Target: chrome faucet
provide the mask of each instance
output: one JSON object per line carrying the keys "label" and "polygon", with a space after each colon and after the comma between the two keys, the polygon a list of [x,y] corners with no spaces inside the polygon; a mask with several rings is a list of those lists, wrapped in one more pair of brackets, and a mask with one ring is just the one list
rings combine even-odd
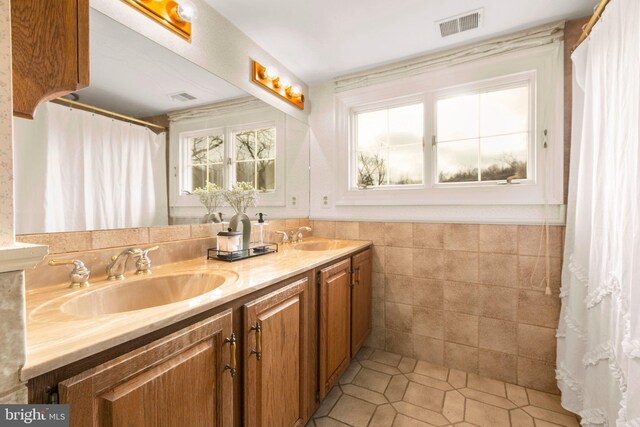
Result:
{"label": "chrome faucet", "polygon": [[106,272],[109,280],[123,280],[127,262],[131,256],[137,257],[141,257],[143,255],[143,251],[138,248],[128,248],[123,251],[118,255],[113,256],[111,259],[112,262],[106,267]]}
{"label": "chrome faucet", "polygon": [[299,227],[297,230],[292,232],[290,236],[290,240],[293,242],[302,242],[304,236],[302,232],[302,231],[306,231],[308,232],[312,231],[312,228],[308,226],[302,226],[304,227]]}
{"label": "chrome faucet", "polygon": [[86,287],[90,286],[89,279],[91,273],[89,269],[85,266],[83,262],[79,260],[57,260],[53,259],[48,262],[49,266],[72,265],[73,263],[74,267],[70,274],[70,288]]}
{"label": "chrome faucet", "polygon": [[151,274],[151,260],[148,255],[149,252],[159,249],[159,246],[155,246],[142,251],[142,252],[139,256],[136,262],[136,274],[139,275]]}
{"label": "chrome faucet", "polygon": [[286,231],[277,231],[274,233],[282,235],[282,244],[286,244],[290,242],[289,236]]}

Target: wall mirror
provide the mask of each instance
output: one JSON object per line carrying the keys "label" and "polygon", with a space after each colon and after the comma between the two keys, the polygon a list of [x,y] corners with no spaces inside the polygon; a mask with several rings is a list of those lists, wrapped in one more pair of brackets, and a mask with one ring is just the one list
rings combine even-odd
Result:
{"label": "wall mirror", "polygon": [[[309,215],[309,130],[307,125],[264,103],[204,69],[99,12],[91,10],[91,86],[59,100],[41,104],[34,121],[15,118],[15,201],[17,234],[27,234],[170,225],[202,222],[207,212],[196,195],[188,194],[210,182],[227,189],[239,182],[250,182],[260,191],[257,206],[249,210],[249,216],[262,211],[272,218],[301,218]],[[234,213],[228,206],[215,209],[228,218]]]}

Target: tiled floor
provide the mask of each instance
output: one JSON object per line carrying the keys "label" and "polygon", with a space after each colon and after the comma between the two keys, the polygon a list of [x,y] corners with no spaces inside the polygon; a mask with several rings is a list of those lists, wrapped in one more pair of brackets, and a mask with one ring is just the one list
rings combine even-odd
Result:
{"label": "tiled floor", "polygon": [[394,354],[363,347],[336,386],[329,393],[307,427],[338,427],[342,426],[367,427],[413,427],[434,426],[529,427],[580,426],[577,417],[560,406],[558,396],[439,366]]}

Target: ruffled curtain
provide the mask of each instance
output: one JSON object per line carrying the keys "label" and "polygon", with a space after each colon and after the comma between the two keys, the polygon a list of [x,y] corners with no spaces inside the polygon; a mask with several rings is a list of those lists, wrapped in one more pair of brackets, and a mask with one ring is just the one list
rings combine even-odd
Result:
{"label": "ruffled curtain", "polygon": [[640,426],[640,157],[639,136],[640,100],[640,2],[636,0],[612,0],[590,37],[572,54],[574,63],[572,153],[565,254],[561,290],[562,306],[558,337],[557,377],[564,407],[580,415],[584,426]]}

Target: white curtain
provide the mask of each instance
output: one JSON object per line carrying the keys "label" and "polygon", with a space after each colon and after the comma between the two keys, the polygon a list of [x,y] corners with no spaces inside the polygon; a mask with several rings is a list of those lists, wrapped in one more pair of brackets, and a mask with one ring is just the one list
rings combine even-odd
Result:
{"label": "white curtain", "polygon": [[20,234],[139,227],[166,225],[168,220],[167,208],[165,148],[166,133],[156,134],[145,127],[128,123],[97,114],[49,103],[39,108],[34,121],[15,119],[15,145],[16,231]]}
{"label": "white curtain", "polygon": [[573,54],[574,67],[572,153],[565,254],[561,289],[562,305],[558,335],[557,377],[564,407],[582,416],[582,424],[586,426],[640,426],[640,149],[639,145],[640,91],[640,2],[636,0],[612,0],[590,37]]}

